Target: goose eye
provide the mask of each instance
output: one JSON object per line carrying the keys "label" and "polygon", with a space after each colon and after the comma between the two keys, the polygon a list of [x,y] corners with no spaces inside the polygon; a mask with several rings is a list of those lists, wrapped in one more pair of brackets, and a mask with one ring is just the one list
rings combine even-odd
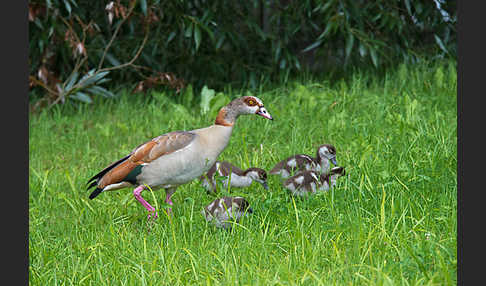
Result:
{"label": "goose eye", "polygon": [[249,106],[253,106],[258,105],[258,102],[254,99],[256,98],[250,98],[252,97],[248,98],[245,100],[247,105]]}

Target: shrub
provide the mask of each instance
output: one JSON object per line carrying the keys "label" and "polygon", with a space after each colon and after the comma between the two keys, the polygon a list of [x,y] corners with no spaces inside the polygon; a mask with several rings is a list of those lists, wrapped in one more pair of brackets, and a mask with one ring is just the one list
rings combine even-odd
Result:
{"label": "shrub", "polygon": [[198,91],[205,85],[216,89],[228,85],[256,87],[263,81],[285,82],[290,77],[303,72],[318,73],[358,66],[386,67],[398,62],[414,62],[423,55],[434,57],[456,57],[456,34],[455,27],[457,10],[455,1],[385,1],[343,0],[313,1],[280,0],[220,1],[195,0],[191,1],[150,1],[144,0],[116,1],[38,0],[29,2],[29,52],[31,88],[44,87],[49,103],[62,101],[68,95],[77,94],[73,91],[58,90],[57,85],[65,88],[75,71],[84,75],[93,69],[93,75],[110,70],[111,88],[129,83],[137,93],[162,84],[178,93],[188,82]]}

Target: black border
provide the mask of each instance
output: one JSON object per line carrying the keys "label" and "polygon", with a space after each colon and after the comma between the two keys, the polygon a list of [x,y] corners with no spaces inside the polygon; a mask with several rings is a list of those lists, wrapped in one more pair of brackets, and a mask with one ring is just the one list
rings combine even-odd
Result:
{"label": "black border", "polygon": [[28,80],[28,1],[11,1],[1,9],[0,25],[2,29],[1,38],[2,38],[1,51],[2,58],[1,65],[2,75],[1,118],[3,123],[2,128],[2,161],[4,162],[2,178],[2,189],[3,201],[2,208],[3,228],[2,237],[4,249],[2,258],[4,262],[2,268],[4,276],[18,285],[28,285],[29,252],[28,247],[28,229],[29,225],[28,196],[29,186],[28,182],[29,166],[29,144]]}
{"label": "black border", "polygon": [[[480,285],[484,279],[481,275],[484,270],[480,246],[484,244],[484,236],[482,232],[484,225],[483,219],[484,201],[481,197],[483,192],[483,184],[477,184],[477,180],[484,178],[482,165],[474,166],[482,160],[481,152],[484,148],[483,140],[484,126],[484,104],[482,103],[485,91],[484,85],[486,81],[485,76],[486,63],[485,58],[486,46],[484,42],[486,18],[484,1],[457,1],[458,9],[457,36],[458,55],[457,86],[457,120],[458,125],[457,142],[457,157],[458,161],[457,172],[458,191],[457,196],[457,285]],[[469,230],[470,235],[466,236],[465,229]],[[469,140],[465,139],[471,135],[475,137]],[[464,155],[469,153],[469,159]],[[475,158],[475,162],[470,158]]]}

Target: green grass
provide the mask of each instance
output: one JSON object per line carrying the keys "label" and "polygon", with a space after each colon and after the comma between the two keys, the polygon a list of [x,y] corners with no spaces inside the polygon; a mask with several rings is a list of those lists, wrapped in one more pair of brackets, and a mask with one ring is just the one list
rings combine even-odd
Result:
{"label": "green grass", "polygon": [[[279,160],[296,153],[314,154],[317,146],[324,143],[336,145],[338,162],[346,168],[346,176],[340,179],[335,189],[306,200],[292,200],[282,188],[278,178],[270,177],[268,192],[256,183],[250,188],[229,190],[232,195],[242,195],[250,201],[256,214],[243,220],[230,231],[223,231],[206,224],[199,210],[215,198],[206,194],[197,181],[180,187],[174,195],[173,221],[162,215],[152,226],[147,223],[147,211],[133,198],[132,189],[104,193],[90,201],[85,186],[86,181],[109,163],[125,155],[142,142],[169,131],[204,127],[213,123],[213,116],[202,116],[159,95],[152,101],[135,99],[128,95],[79,109],[65,108],[30,116],[29,165],[29,280],[32,285],[364,285],[455,285],[457,272],[457,201],[457,142],[456,75],[455,62],[414,66],[401,66],[381,79],[357,72],[348,82],[295,82],[288,86],[255,94],[262,99],[275,120],[271,121],[255,116],[243,116],[238,119],[229,145],[220,157],[244,168],[255,166],[269,170]],[[155,197],[159,209],[163,208],[164,191],[143,194],[153,206]]]}

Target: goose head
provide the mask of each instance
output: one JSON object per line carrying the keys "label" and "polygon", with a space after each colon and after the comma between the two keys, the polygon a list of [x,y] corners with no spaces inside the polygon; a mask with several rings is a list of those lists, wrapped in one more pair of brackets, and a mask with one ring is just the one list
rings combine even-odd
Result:
{"label": "goose head", "polygon": [[265,170],[258,168],[250,168],[245,171],[245,175],[255,181],[261,184],[266,189],[264,190],[268,190],[267,178],[267,174]]}
{"label": "goose head", "polygon": [[236,120],[240,115],[255,114],[259,115],[267,119],[273,120],[273,118],[264,106],[262,100],[257,97],[253,96],[244,96],[235,99],[225,106],[221,108],[216,119],[215,124],[220,125],[228,126],[232,126]]}
{"label": "goose head", "polygon": [[317,153],[318,158],[324,158],[331,161],[333,164],[337,166],[338,164],[337,160],[336,159],[336,150],[334,146],[329,144],[324,144],[320,146],[319,147]]}
{"label": "goose head", "polygon": [[245,214],[246,217],[249,214],[253,214],[253,212],[254,212],[249,203],[245,198],[241,197],[235,197],[233,200],[233,204],[237,209]]}

